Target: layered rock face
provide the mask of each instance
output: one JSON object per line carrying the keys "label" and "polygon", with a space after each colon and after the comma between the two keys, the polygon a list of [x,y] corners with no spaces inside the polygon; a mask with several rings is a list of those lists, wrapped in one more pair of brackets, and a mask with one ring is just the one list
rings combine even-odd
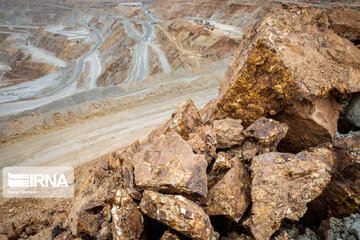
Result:
{"label": "layered rock face", "polygon": [[[151,133],[147,138],[111,155],[106,165],[114,174],[114,178],[99,184],[98,189],[91,193],[88,201],[77,200],[72,209],[67,222],[73,236],[90,238],[100,236],[106,239],[193,239],[197,240],[236,239],[292,239],[315,238],[321,221],[333,216],[342,217],[358,211],[360,195],[359,169],[360,139],[356,134],[334,138],[341,104],[351,94],[360,90],[360,50],[351,42],[335,33],[329,28],[328,11],[312,7],[286,4],[271,11],[247,33],[222,84],[218,98],[199,111],[191,100],[179,104],[170,120]],[[309,224],[308,218],[315,220],[314,224],[305,226],[302,232],[287,231],[286,226]],[[107,235],[104,229],[110,224],[113,231]]]}
{"label": "layered rock face", "polygon": [[212,119],[221,119],[229,117],[241,119],[246,127],[262,116],[272,116],[277,119],[288,124],[290,128],[283,143],[284,148],[293,152],[297,152],[319,143],[331,140],[337,129],[338,113],[341,109],[338,102],[349,93],[360,91],[360,52],[353,43],[335,33],[330,27],[326,11],[322,9],[292,5],[284,5],[271,11],[245,35],[236,55],[222,83],[213,112]]}

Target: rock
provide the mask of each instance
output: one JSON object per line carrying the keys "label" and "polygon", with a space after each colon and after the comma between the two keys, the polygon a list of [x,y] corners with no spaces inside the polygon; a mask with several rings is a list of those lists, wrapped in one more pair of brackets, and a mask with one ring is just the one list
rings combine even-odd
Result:
{"label": "rock", "polygon": [[87,178],[81,186],[79,191],[76,197],[73,201],[73,203],[65,223],[70,229],[72,234],[76,237],[84,235],[88,235],[92,237],[96,236],[101,228],[102,223],[111,220],[111,203],[114,197],[115,193],[113,190],[119,188],[119,183],[113,180],[113,176],[120,173],[116,171],[112,172],[111,175],[107,175],[105,171],[99,169]]}
{"label": "rock", "polygon": [[187,142],[192,148],[195,153],[204,155],[209,165],[212,161],[212,160],[216,155],[216,134],[214,130],[208,125],[205,126],[201,127],[196,131],[198,132],[189,134],[189,139]]}
{"label": "rock", "polygon": [[360,93],[357,93],[353,95],[346,109],[345,116],[345,117],[352,125],[358,127],[356,128],[360,128]]}
{"label": "rock", "polygon": [[291,240],[293,239],[289,234],[287,231],[282,231],[280,234],[274,237],[274,240]]}
{"label": "rock", "polygon": [[213,175],[217,175],[221,172],[230,168],[231,168],[232,165],[230,160],[228,158],[227,154],[223,152],[219,152],[210,171],[210,174]]}
{"label": "rock", "polygon": [[360,136],[350,136],[339,136],[334,140],[335,163],[334,170],[332,174],[332,179],[322,194],[314,201],[308,204],[309,211],[303,218],[310,224],[314,224],[314,219],[326,219],[333,216],[339,218],[341,218],[357,212],[360,204]]}
{"label": "rock", "polygon": [[133,240],[140,239],[142,233],[144,229],[144,224],[143,226],[144,220],[142,214],[133,201],[131,197],[127,194],[126,190],[121,189],[116,192],[115,201],[113,205],[111,210],[113,222],[112,229],[113,227],[113,238],[121,240]]}
{"label": "rock", "polygon": [[252,240],[254,239],[250,236],[243,234],[240,235],[236,232],[231,232],[228,237],[222,237],[221,240]]}
{"label": "rock", "polygon": [[323,220],[319,229],[323,239],[329,240],[336,239],[359,239],[360,229],[360,214],[352,214],[354,215],[350,216],[340,219],[332,217],[329,219]]}
{"label": "rock", "polygon": [[360,220],[359,218],[356,222],[352,223],[351,227],[347,230],[351,233],[355,235],[356,235],[357,239],[360,239]]}
{"label": "rock", "polygon": [[205,142],[206,146],[206,152],[205,152],[208,157],[207,156],[208,162],[210,165],[211,161],[213,160],[211,159],[216,157],[216,149],[217,143],[216,138],[217,136],[215,131],[210,125],[207,125],[200,127],[197,131],[204,142]]}
{"label": "rock", "polygon": [[51,231],[51,234],[54,239],[56,237],[65,231],[67,230],[66,227],[63,226],[63,223],[59,223],[55,225]]}
{"label": "rock", "polygon": [[160,240],[184,240],[187,239],[180,234],[181,233],[176,232],[173,230],[167,230],[167,232],[166,230]]}
{"label": "rock", "polygon": [[196,128],[203,124],[200,116],[195,105],[191,99],[189,99],[186,101],[181,103],[177,106],[173,115],[171,119],[165,124],[166,128],[165,132],[175,131],[176,132],[185,140],[189,140],[189,134],[196,131]]}
{"label": "rock", "polygon": [[204,157],[205,156],[194,154],[192,149],[181,137],[178,133],[173,132],[161,135],[157,138],[153,139],[148,143],[143,145],[140,151],[134,155],[133,160],[135,179],[135,184],[144,189],[149,189],[171,193],[177,193],[195,196],[207,196],[207,177],[206,173],[207,163]]}
{"label": "rock", "polygon": [[234,59],[229,68],[222,82],[212,115],[213,120],[229,118],[241,119],[245,128],[261,117],[269,116],[288,125],[290,129],[283,141],[290,152],[297,152],[312,146],[330,141],[337,130],[337,122],[341,106],[340,102],[348,96],[348,93],[360,92],[360,50],[347,40],[339,36],[329,28],[328,18],[324,9],[292,4],[285,4],[271,10],[252,29],[245,34]]}
{"label": "rock", "polygon": [[263,147],[261,147],[258,145],[250,141],[247,141],[243,144],[242,149],[242,155],[241,153],[243,160],[244,160],[248,162],[249,161],[256,155],[261,151],[263,150]]}
{"label": "rock", "polygon": [[193,202],[179,195],[166,195],[151,191],[146,190],[143,194],[143,197],[140,203],[140,208],[142,212],[150,217],[195,240],[216,240],[218,237],[211,225],[210,219],[200,207]]}
{"label": "rock", "polygon": [[248,173],[243,167],[239,159],[233,159],[234,165],[216,185],[210,189],[208,195],[208,199],[205,205],[204,209],[206,213],[210,216],[215,215],[223,215],[228,217],[234,221],[238,223],[244,213],[247,209],[250,203],[250,177]]}
{"label": "rock", "polygon": [[338,8],[332,8],[330,11],[329,15],[329,19],[331,26],[330,26],[333,31],[339,35],[347,39],[352,42],[356,45],[360,45],[360,12],[359,10],[355,10],[351,11],[349,9],[341,7],[336,7]]}
{"label": "rock", "polygon": [[135,153],[139,151],[140,146],[140,142],[137,140],[129,146],[121,149],[118,151],[113,152],[109,157],[108,163],[109,167],[113,169],[117,169],[123,166],[124,164],[124,162],[131,162],[132,158]]}
{"label": "rock", "polygon": [[104,227],[100,230],[100,234],[102,238],[107,239],[107,238],[110,234],[111,232],[109,228],[108,227]]}
{"label": "rock", "polygon": [[288,126],[285,124],[268,118],[262,117],[256,121],[244,131],[244,135],[249,138],[253,139],[258,143],[265,146],[265,147],[269,147],[272,151],[276,150],[276,148],[282,138],[284,138],[288,130]]}
{"label": "rock", "polygon": [[216,134],[217,148],[221,149],[226,148],[232,147],[238,145],[239,145],[243,142],[244,138],[242,134],[243,129],[242,122],[241,120],[233,119],[225,119],[223,120],[218,120],[213,122],[213,129],[215,130]]}
{"label": "rock", "polygon": [[252,186],[251,190],[252,206],[252,215],[245,224],[249,226],[254,237],[259,240],[263,240],[270,239],[271,235],[279,228],[283,219],[285,218],[296,221],[303,216],[307,209],[306,204],[320,195],[330,180],[330,172],[333,162],[332,155],[332,151],[327,148],[314,148],[311,152],[304,151],[297,154],[281,153],[273,152],[260,155],[253,158],[251,167],[252,175]]}

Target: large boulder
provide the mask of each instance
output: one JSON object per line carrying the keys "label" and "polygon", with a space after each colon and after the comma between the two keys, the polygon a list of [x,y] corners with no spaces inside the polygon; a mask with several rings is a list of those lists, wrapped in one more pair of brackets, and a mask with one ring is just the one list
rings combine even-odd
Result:
{"label": "large boulder", "polygon": [[269,116],[287,124],[289,128],[287,135],[283,141],[288,151],[297,152],[320,143],[330,141],[337,129],[337,121],[341,107],[340,103],[348,93],[360,91],[360,50],[352,43],[333,32],[329,27],[328,17],[324,9],[292,4],[283,4],[278,8],[274,8],[245,35],[233,61],[228,70],[219,90],[219,95],[212,110],[212,119],[234,118],[243,120],[243,125],[247,127],[260,117]]}
{"label": "large boulder", "polygon": [[306,151],[295,154],[273,152],[260,155],[253,158],[251,167],[252,175],[251,197],[252,201],[252,214],[247,223],[254,237],[259,240],[264,240],[269,239],[272,235],[280,226],[284,218],[296,221],[305,214],[307,207],[307,203],[319,196],[325,188],[331,178],[330,173],[333,162],[333,155],[332,151],[325,147],[313,149],[310,153]]}
{"label": "large boulder", "polygon": [[191,146],[186,143],[178,133],[174,132],[170,132],[162,135],[145,143],[141,146],[140,151],[133,156],[133,161],[135,180],[136,185],[144,189],[148,189],[170,193],[178,193],[196,197],[199,196],[207,196],[207,177],[206,173],[207,163],[203,155],[194,154]]}
{"label": "large boulder", "polygon": [[141,211],[137,208],[137,204],[133,200],[125,189],[119,189],[116,194],[114,203],[111,210],[112,218],[113,235],[114,239],[123,240],[133,240],[140,239],[144,229],[144,220]]}
{"label": "large boulder", "polygon": [[248,173],[244,168],[238,157],[233,160],[234,165],[216,185],[209,190],[208,199],[204,207],[205,212],[210,216],[215,215],[221,215],[226,216],[232,219],[233,221],[238,222],[241,218],[247,209],[250,203],[250,177]]}
{"label": "large boulder", "polygon": [[216,240],[219,236],[214,231],[209,218],[203,210],[203,209],[193,202],[179,195],[166,195],[151,191],[145,190],[140,204],[140,208],[143,213],[152,218],[170,227],[195,240]]}

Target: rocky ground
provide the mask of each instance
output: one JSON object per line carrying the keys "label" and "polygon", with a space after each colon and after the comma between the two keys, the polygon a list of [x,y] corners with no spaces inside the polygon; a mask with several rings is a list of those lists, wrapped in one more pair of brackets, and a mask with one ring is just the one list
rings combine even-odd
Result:
{"label": "rocky ground", "polygon": [[[247,29],[235,52],[234,58],[221,82],[217,97],[201,108],[197,107],[192,99],[185,100],[176,107],[170,119],[155,129],[145,138],[81,166],[75,170],[75,198],[47,200],[10,199],[1,201],[0,210],[1,217],[0,239],[193,239],[197,240],[284,239],[359,239],[360,229],[360,170],[359,97],[360,87],[359,10],[350,10],[345,7],[327,8],[301,4],[286,3],[274,5],[258,16],[258,21]],[[160,41],[166,41],[168,32],[180,27],[166,21],[161,27]],[[209,13],[195,10],[216,6],[200,0],[191,11],[196,11],[196,18],[200,19]],[[154,4],[154,9],[166,6],[171,9],[162,18],[170,19],[175,15],[184,13],[172,11],[184,1],[171,5]],[[206,29],[187,46],[187,51],[175,51],[174,54],[185,55],[197,48],[197,39],[211,30]],[[192,32],[201,26],[191,21],[182,25],[185,31]],[[224,23],[220,32],[229,31],[229,27]],[[176,39],[186,39],[191,35],[181,34]],[[218,35],[211,38],[216,46]],[[240,19],[233,17],[234,24]],[[170,40],[169,44],[180,44]],[[222,16],[220,10],[216,14]]]}

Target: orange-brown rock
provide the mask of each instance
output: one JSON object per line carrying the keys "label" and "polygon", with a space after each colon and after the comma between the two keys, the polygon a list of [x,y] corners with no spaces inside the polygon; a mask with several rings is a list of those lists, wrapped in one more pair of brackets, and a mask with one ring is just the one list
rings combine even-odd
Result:
{"label": "orange-brown rock", "polygon": [[341,36],[351,41],[356,45],[360,45],[360,10],[356,10],[352,11],[346,8],[338,7],[339,8],[334,8],[330,10],[329,19],[331,25],[331,29],[336,33]]}
{"label": "orange-brown rock", "polygon": [[284,138],[288,130],[288,126],[285,124],[268,118],[262,117],[256,121],[243,132],[246,137],[254,139],[257,143],[259,143],[264,146],[269,148],[274,151],[282,138]]}
{"label": "orange-brown rock", "polygon": [[192,148],[195,153],[204,155],[209,165],[212,161],[212,159],[216,157],[216,134],[213,128],[209,125],[204,125],[206,126],[199,127],[196,133],[192,133],[189,135],[189,139],[187,142]]}
{"label": "orange-brown rock", "polygon": [[225,119],[221,120],[217,120],[213,122],[213,127],[216,133],[217,148],[227,148],[239,145],[243,142],[244,138],[242,134],[243,129],[244,129],[242,125],[242,121],[238,119]]}
{"label": "orange-brown rock", "polygon": [[200,116],[195,105],[191,99],[189,99],[186,101],[181,103],[177,106],[173,115],[171,119],[167,122],[166,127],[166,132],[174,131],[178,133],[182,136],[183,139],[188,140],[189,138],[189,134],[196,131],[196,128],[200,126],[202,123],[201,117]]}
{"label": "orange-brown rock", "polygon": [[74,236],[78,237],[84,234],[93,237],[95,237],[100,229],[103,222],[111,221],[111,208],[110,203],[115,195],[111,191],[116,187],[118,187],[113,179],[107,178],[103,179],[101,176],[97,175],[96,176],[88,178],[81,187],[78,195],[75,199],[65,224],[69,227]]}
{"label": "orange-brown rock", "polygon": [[144,224],[143,226],[144,220],[141,211],[137,207],[137,206],[130,196],[124,189],[119,189],[116,194],[114,203],[111,210],[112,218],[112,223],[113,235],[114,239],[123,240],[133,240],[140,239],[144,229]]}
{"label": "orange-brown rock", "polygon": [[253,158],[251,167],[252,175],[252,186],[251,190],[252,206],[252,214],[245,225],[249,226],[254,237],[259,240],[264,240],[269,239],[276,230],[280,227],[282,220],[286,218],[295,221],[304,215],[307,209],[307,203],[319,196],[325,188],[331,178],[330,173],[333,162],[333,152],[326,147],[314,148],[311,152],[304,151],[297,154],[281,153],[273,152],[260,155]]}
{"label": "orange-brown rock", "polygon": [[208,199],[205,205],[204,209],[206,213],[210,216],[215,215],[221,215],[226,216],[238,223],[244,213],[247,209],[249,205],[251,200],[250,193],[250,177],[248,173],[244,168],[242,164],[238,158],[232,159],[234,165],[216,185],[210,189],[208,195]]}
{"label": "orange-brown rock", "polygon": [[185,237],[183,236],[179,233],[173,230],[167,230],[167,232],[166,230],[160,240],[185,240]]}
{"label": "orange-brown rock", "polygon": [[243,234],[240,235],[236,232],[231,232],[228,237],[222,237],[221,240],[253,240],[254,238],[250,236]]}
{"label": "orange-brown rock", "polygon": [[[337,122],[341,104],[336,103],[349,93],[360,91],[360,50],[352,43],[333,32],[329,27],[328,18],[324,9],[292,4],[284,4],[277,8],[273,9],[245,35],[233,61],[221,85],[212,116],[213,119],[235,118],[243,120],[243,125],[247,127],[261,117],[273,116],[283,122],[287,123],[290,128],[284,140],[288,142],[292,152],[298,152],[303,149],[331,140],[337,129]],[[279,119],[276,114],[283,114]],[[285,122],[286,118],[292,121]]]}
{"label": "orange-brown rock", "polygon": [[193,202],[179,195],[166,195],[151,191],[145,190],[140,204],[140,208],[142,212],[150,217],[195,240],[216,240],[219,236],[214,231],[209,218],[203,210]]}
{"label": "orange-brown rock", "polygon": [[360,205],[360,136],[348,136],[344,137],[337,137],[334,142],[335,158],[335,167],[332,175],[332,179],[321,196],[320,196],[314,201],[309,204],[309,210],[305,217],[307,222],[313,223],[314,218],[321,219],[326,219],[330,217],[334,217],[341,218],[357,212]]}
{"label": "orange-brown rock", "polygon": [[141,146],[140,151],[133,156],[133,161],[135,180],[136,185],[144,189],[150,189],[158,191],[173,193],[177,193],[195,196],[207,196],[207,177],[206,173],[207,163],[203,155],[194,154],[192,148],[181,137],[178,133],[172,132],[161,135],[155,139],[151,139],[148,143]]}
{"label": "orange-brown rock", "polygon": [[232,165],[230,159],[229,161],[228,156],[227,154],[223,152],[219,152],[210,171],[210,174],[213,175],[218,175],[220,172],[228,169],[231,168]]}

